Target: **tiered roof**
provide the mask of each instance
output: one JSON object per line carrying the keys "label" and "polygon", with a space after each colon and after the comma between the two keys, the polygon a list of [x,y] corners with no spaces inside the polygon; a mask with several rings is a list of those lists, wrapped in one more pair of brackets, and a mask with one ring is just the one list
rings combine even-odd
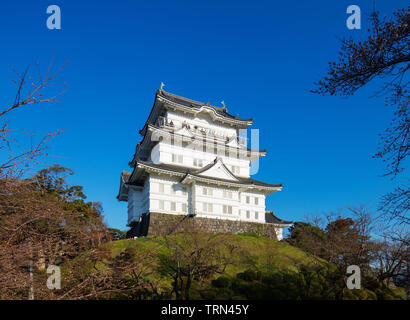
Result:
{"label": "tiered roof", "polygon": [[[221,159],[217,157],[215,160],[206,166],[200,169],[188,168],[184,166],[161,163],[156,163],[139,160],[136,161],[134,169],[132,173],[123,171],[121,177],[120,194],[116,197],[120,199],[121,191],[124,185],[142,186],[145,179],[145,173],[154,172],[161,174],[168,174],[179,178],[181,183],[194,180],[209,183],[223,185],[230,187],[237,187],[247,189],[255,189],[270,193],[281,190],[284,186],[281,184],[271,184],[250,178],[240,177],[232,173],[223,163]],[[205,175],[203,174],[207,171],[218,164],[219,162],[230,177],[229,179],[213,177]]]}
{"label": "tiered roof", "polygon": [[153,107],[144,126],[139,132],[143,135],[145,135],[148,124],[154,124],[163,109],[171,109],[180,110],[187,113],[196,114],[205,109],[213,113],[214,119],[215,121],[219,121],[225,123],[242,128],[245,128],[252,124],[252,118],[247,119],[243,119],[228,113],[225,107],[218,107],[210,105],[209,102],[205,103],[193,100],[167,92],[159,88],[156,93]]}

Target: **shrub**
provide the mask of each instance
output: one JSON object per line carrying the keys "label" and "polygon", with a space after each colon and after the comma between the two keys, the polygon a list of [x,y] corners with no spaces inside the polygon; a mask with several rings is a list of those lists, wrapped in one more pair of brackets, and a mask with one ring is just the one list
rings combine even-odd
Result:
{"label": "shrub", "polygon": [[213,286],[217,288],[226,288],[230,287],[231,283],[231,279],[225,276],[222,276],[216,279],[212,280],[212,286]]}

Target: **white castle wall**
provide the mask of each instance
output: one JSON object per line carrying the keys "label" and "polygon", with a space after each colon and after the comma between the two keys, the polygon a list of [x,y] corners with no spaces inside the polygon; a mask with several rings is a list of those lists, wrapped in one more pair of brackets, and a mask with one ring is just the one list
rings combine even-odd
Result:
{"label": "white castle wall", "polygon": [[189,124],[192,128],[196,126],[214,131],[223,135],[231,137],[236,136],[237,132],[235,128],[213,122],[213,120],[205,113],[201,113],[199,116],[202,118],[194,117],[189,115],[185,115],[168,110],[167,115],[168,121],[172,121],[176,127],[180,126],[185,122]]}
{"label": "white castle wall", "polygon": [[133,221],[139,221],[141,214],[149,211],[149,199],[150,189],[148,181],[146,181],[143,187],[139,187],[129,186],[128,195],[128,225]]}
{"label": "white castle wall", "polygon": [[[204,152],[200,150],[191,149],[176,145],[172,145],[165,141],[161,141],[153,148],[150,157],[151,161],[164,163],[173,164],[194,168],[194,159],[201,159],[204,166],[214,161],[217,156],[219,156],[227,167],[232,171],[232,166],[239,168],[233,174],[243,177],[249,177],[250,167],[249,160],[226,157],[225,154],[221,155],[217,155],[213,153]],[[182,163],[177,162],[179,161],[172,162],[172,154],[178,155],[182,155]]]}
{"label": "white castle wall", "polygon": [[[265,196],[262,194],[247,192],[240,192],[236,189],[232,188],[216,187],[203,184],[195,184],[194,190],[188,185],[181,184],[175,179],[171,179],[165,176],[159,176],[151,174],[145,187],[142,193],[147,194],[146,189],[150,188],[149,197],[149,210],[146,205],[138,207],[142,211],[138,214],[148,212],[155,212],[171,214],[178,214],[195,213],[200,217],[219,218],[231,220],[238,220],[265,223]],[[159,189],[161,184],[164,191],[163,192]],[[247,197],[249,197],[249,203],[247,203]],[[257,198],[257,204],[255,204],[255,198]],[[257,211],[258,217],[254,217]],[[247,210],[249,213],[249,218],[247,215]],[[224,205],[226,206],[224,213]],[[185,193],[182,189],[185,188]],[[230,199],[229,195],[233,196]]]}

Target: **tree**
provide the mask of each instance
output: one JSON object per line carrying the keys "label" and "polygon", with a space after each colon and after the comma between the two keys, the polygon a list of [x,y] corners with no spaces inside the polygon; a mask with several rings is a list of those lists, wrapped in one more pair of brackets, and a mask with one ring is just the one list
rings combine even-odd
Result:
{"label": "tree", "polygon": [[290,236],[285,240],[295,246],[300,248],[306,252],[320,256],[321,256],[323,251],[324,245],[327,240],[327,236],[325,232],[319,227],[306,222],[297,222],[292,226],[290,228]]}
{"label": "tree", "polygon": [[216,274],[222,274],[228,265],[232,263],[232,254],[235,249],[235,246],[230,245],[225,235],[221,234],[201,233],[194,225],[191,221],[185,221],[185,233],[175,233],[165,236],[164,246],[171,251],[171,255],[163,255],[161,258],[161,265],[162,273],[173,278],[173,287],[171,295],[175,294],[175,298],[189,300],[190,298],[190,290],[194,282],[200,283]]}
{"label": "tree", "polygon": [[[57,179],[58,183],[48,183],[43,185],[38,183],[38,175],[34,175],[32,178],[24,180],[18,179],[0,179],[0,299],[23,299],[34,292],[37,299],[46,299],[52,297],[53,293],[45,286],[45,282],[41,275],[47,264],[59,265],[78,256],[82,253],[97,247],[110,238],[98,210],[93,207],[92,203],[83,201],[85,197],[82,193],[74,197],[66,197],[74,189],[66,183],[65,179]],[[39,171],[46,181],[54,181],[50,177],[46,177],[46,172],[54,172],[53,168]],[[58,166],[54,166],[61,173],[73,171]],[[76,190],[81,190],[81,187],[77,186]]]}
{"label": "tree", "polygon": [[405,288],[408,299],[410,296],[410,248],[409,246],[410,242],[409,234],[400,230],[396,230],[396,232],[392,234],[387,232],[381,240],[376,241],[371,251],[372,261],[376,278],[387,285],[396,285]]}
{"label": "tree", "polygon": [[[410,128],[409,97],[407,73],[410,67],[409,35],[410,31],[410,5],[409,8],[396,10],[391,18],[381,18],[378,12],[373,12],[370,17],[371,25],[368,38],[363,41],[357,41],[350,39],[343,39],[341,48],[337,62],[329,62],[328,74],[321,80],[315,83],[316,88],[310,92],[325,95],[335,95],[348,96],[352,95],[371,81],[381,80],[385,82],[376,93],[376,95],[386,95],[386,104],[394,107],[394,116],[390,125],[382,135],[379,150],[374,156],[381,159],[386,165],[386,175],[396,176],[405,169],[405,161],[410,152],[409,141]],[[410,199],[409,185],[399,187],[383,199],[380,209],[385,211],[390,218],[401,223],[409,224],[408,211]],[[399,203],[394,201],[394,199],[400,199]]]}
{"label": "tree", "polygon": [[[52,138],[61,132],[61,130],[40,135],[29,132],[20,131],[10,128],[8,117],[11,113],[30,105],[37,105],[43,103],[51,102],[58,103],[58,97],[64,93],[64,91],[50,92],[50,88],[56,86],[66,84],[55,82],[56,77],[65,67],[69,60],[55,71],[52,70],[54,58],[54,55],[45,72],[41,72],[38,62],[36,65],[36,72],[31,75],[29,73],[30,69],[29,66],[22,72],[18,72],[13,68],[11,68],[14,75],[11,80],[17,91],[12,105],[0,107],[0,153],[5,160],[0,161],[0,178],[8,178],[14,176],[20,176],[35,164],[38,158],[46,154],[47,144]],[[21,136],[30,136],[30,144],[27,146],[20,140]]]}
{"label": "tree", "polygon": [[350,217],[341,217],[340,215],[330,214],[327,215],[324,223],[313,224],[304,222],[298,222],[291,229],[290,237],[286,240],[291,244],[313,255],[324,259],[336,265],[341,273],[345,273],[348,265],[356,265],[360,266],[362,270],[369,270],[370,264],[370,250],[373,245],[370,235],[373,230],[375,223],[370,213],[363,207],[349,207],[348,210]]}

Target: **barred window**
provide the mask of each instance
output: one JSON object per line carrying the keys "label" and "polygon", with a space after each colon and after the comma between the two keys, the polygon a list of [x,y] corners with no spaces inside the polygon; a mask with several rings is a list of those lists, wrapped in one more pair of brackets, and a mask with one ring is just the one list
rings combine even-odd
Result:
{"label": "barred window", "polygon": [[224,198],[230,198],[231,200],[232,196],[232,191],[224,190]]}
{"label": "barred window", "polygon": [[228,205],[223,205],[223,213],[226,214],[232,214],[232,206]]}

